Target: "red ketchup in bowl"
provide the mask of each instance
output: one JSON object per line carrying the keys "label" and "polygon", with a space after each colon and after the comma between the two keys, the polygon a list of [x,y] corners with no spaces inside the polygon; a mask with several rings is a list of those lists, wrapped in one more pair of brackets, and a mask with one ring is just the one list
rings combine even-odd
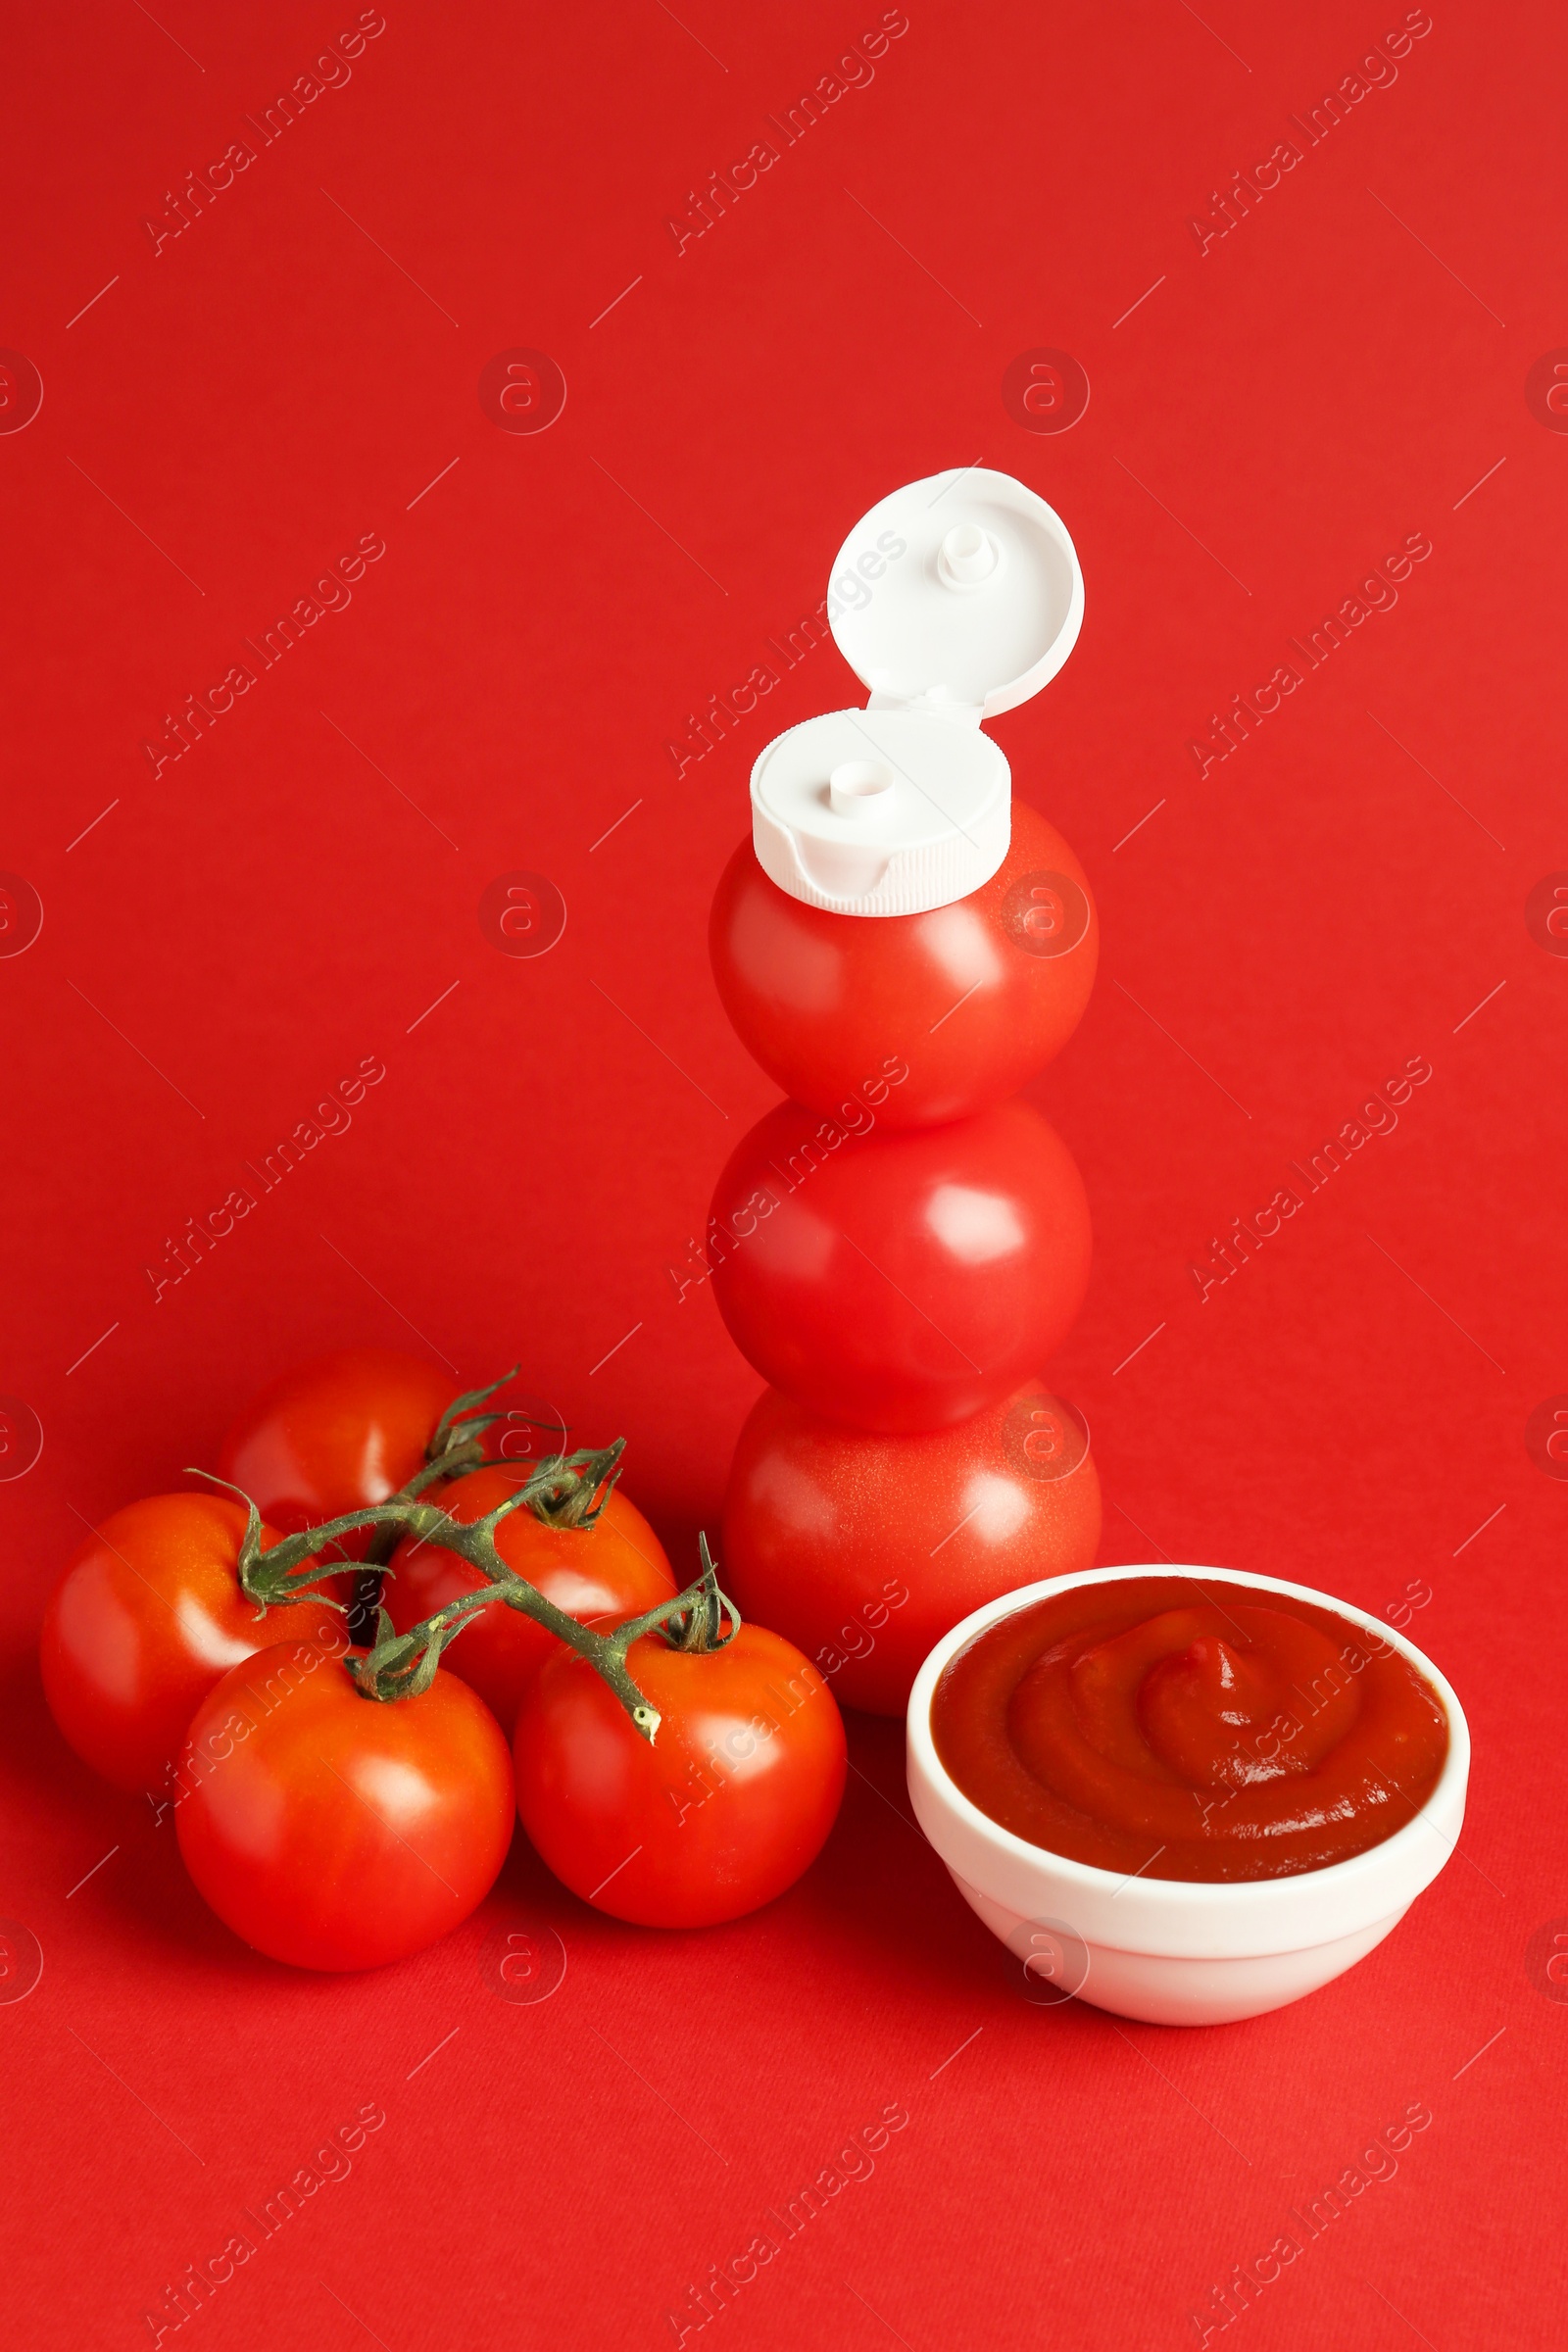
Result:
{"label": "red ketchup in bowl", "polygon": [[1447,1720],[1438,1694],[1400,1652],[1331,1609],[1222,1580],[1145,1576],[1075,1586],[1000,1620],[956,1655],[942,1675],[931,1702],[931,1736],[950,1778],[991,1820],[1033,1844],[1110,1872],[1183,1881],[1233,1882],[1294,1876],[1358,1855],[1407,1825],[1434,1791],[1448,1749]]}

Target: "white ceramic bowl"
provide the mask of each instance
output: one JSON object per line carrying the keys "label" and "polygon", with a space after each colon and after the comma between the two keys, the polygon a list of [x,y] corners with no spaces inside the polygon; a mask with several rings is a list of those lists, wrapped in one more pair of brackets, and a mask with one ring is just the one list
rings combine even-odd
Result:
{"label": "white ceramic bowl", "polygon": [[[1257,1575],[1162,1563],[1088,1572],[1035,1583],[994,1600],[962,1621],[929,1653],[913,1686],[907,1713],[907,1780],[916,1818],[970,1906],[1018,1957],[1026,1990],[1038,1998],[1080,1997],[1110,2012],[1157,2024],[1198,2025],[1234,2021],[1281,2007],[1340,1976],[1383,1939],[1448,1860],[1462,1827],[1470,1753],[1467,1724],[1452,1688],[1418,1648],[1381,1620],[1312,1588]],[[1186,1576],[1237,1585],[1325,1607],[1397,1650],[1427,1678],[1446,1708],[1450,1745],[1438,1784],[1420,1813],[1388,1838],[1348,1860],[1293,1876],[1257,1882],[1200,1883],[1123,1876],[1045,1850],[996,1824],[957,1788],[941,1763],[931,1736],[930,1711],[937,1680],[956,1653],[997,1621],[1068,1589],[1155,1576]]]}

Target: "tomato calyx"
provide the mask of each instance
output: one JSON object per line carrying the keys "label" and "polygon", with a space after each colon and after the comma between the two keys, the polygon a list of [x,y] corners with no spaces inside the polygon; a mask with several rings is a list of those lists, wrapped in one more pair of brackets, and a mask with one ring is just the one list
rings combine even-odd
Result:
{"label": "tomato calyx", "polygon": [[666,1645],[686,1653],[706,1653],[725,1646],[740,1630],[742,1619],[739,1609],[717,1585],[716,1573],[704,1531],[699,1534],[702,1574],[661,1622],[658,1629]]}
{"label": "tomato calyx", "polygon": [[[514,1364],[498,1379],[456,1397],[442,1415],[427,1443],[423,1465],[391,1499],[416,1499],[433,1483],[459,1478],[475,1469],[505,1465],[487,1458],[482,1441],[485,1433],[499,1423],[527,1420],[525,1413],[508,1409],[486,1414],[479,1409],[519,1375],[520,1365]],[[370,1573],[385,1567],[401,1535],[395,1523],[378,1527],[365,1554],[364,1569]],[[367,1596],[372,1606],[379,1597],[379,1579],[374,1592]]]}
{"label": "tomato calyx", "polygon": [[543,1524],[556,1529],[589,1529],[596,1523],[617,1482],[626,1441],[618,1438],[605,1448],[541,1458],[528,1484],[528,1507]]}

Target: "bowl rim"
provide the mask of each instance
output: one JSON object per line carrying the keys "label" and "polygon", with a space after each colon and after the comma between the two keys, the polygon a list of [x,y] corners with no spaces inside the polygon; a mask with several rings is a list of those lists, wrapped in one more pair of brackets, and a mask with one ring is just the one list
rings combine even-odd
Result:
{"label": "bowl rim", "polygon": [[1240,1881],[1175,1880],[1135,1874],[1139,1909],[1174,1910],[1198,1903],[1217,1909],[1276,1907],[1285,1889],[1322,1888],[1330,1900],[1337,1889],[1349,1894],[1366,1880],[1399,1865],[1422,1834],[1439,1838],[1446,1851],[1427,1884],[1457,1849],[1458,1836],[1447,1837],[1433,1818],[1463,1798],[1472,1755],[1468,1724],[1456,1693],[1439,1668],[1399,1631],[1354,1604],[1298,1582],[1251,1572],[1171,1562],[1131,1564],[1073,1572],[1019,1587],[973,1611],[935,1644],[918,1671],[906,1710],[907,1753],[956,1821],[1009,1860],[1049,1872],[1054,1881],[1103,1898],[1130,1885],[1129,1875],[1083,1862],[1022,1838],[989,1816],[953,1781],[936,1748],[929,1719],[936,1683],[953,1658],[992,1625],[1062,1591],[1146,1577],[1186,1577],[1280,1593],[1329,1609],[1394,1647],[1430,1682],[1445,1708],[1449,1736],[1447,1753],[1438,1781],[1417,1813],[1388,1838],[1341,1861],[1279,1877]]}

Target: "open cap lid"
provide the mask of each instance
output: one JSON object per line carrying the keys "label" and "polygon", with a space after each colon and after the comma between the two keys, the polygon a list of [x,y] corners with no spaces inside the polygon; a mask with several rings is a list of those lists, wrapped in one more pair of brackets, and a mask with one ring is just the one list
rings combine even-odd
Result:
{"label": "open cap lid", "polygon": [[1054,510],[1022,483],[1002,472],[973,466],[904,486],[879,503],[850,532],[833,566],[827,612],[839,650],[871,692],[869,708],[932,710],[971,724],[1012,709],[1038,692],[1062,666],[1077,640],[1084,610],[1083,580],[1072,539]]}

